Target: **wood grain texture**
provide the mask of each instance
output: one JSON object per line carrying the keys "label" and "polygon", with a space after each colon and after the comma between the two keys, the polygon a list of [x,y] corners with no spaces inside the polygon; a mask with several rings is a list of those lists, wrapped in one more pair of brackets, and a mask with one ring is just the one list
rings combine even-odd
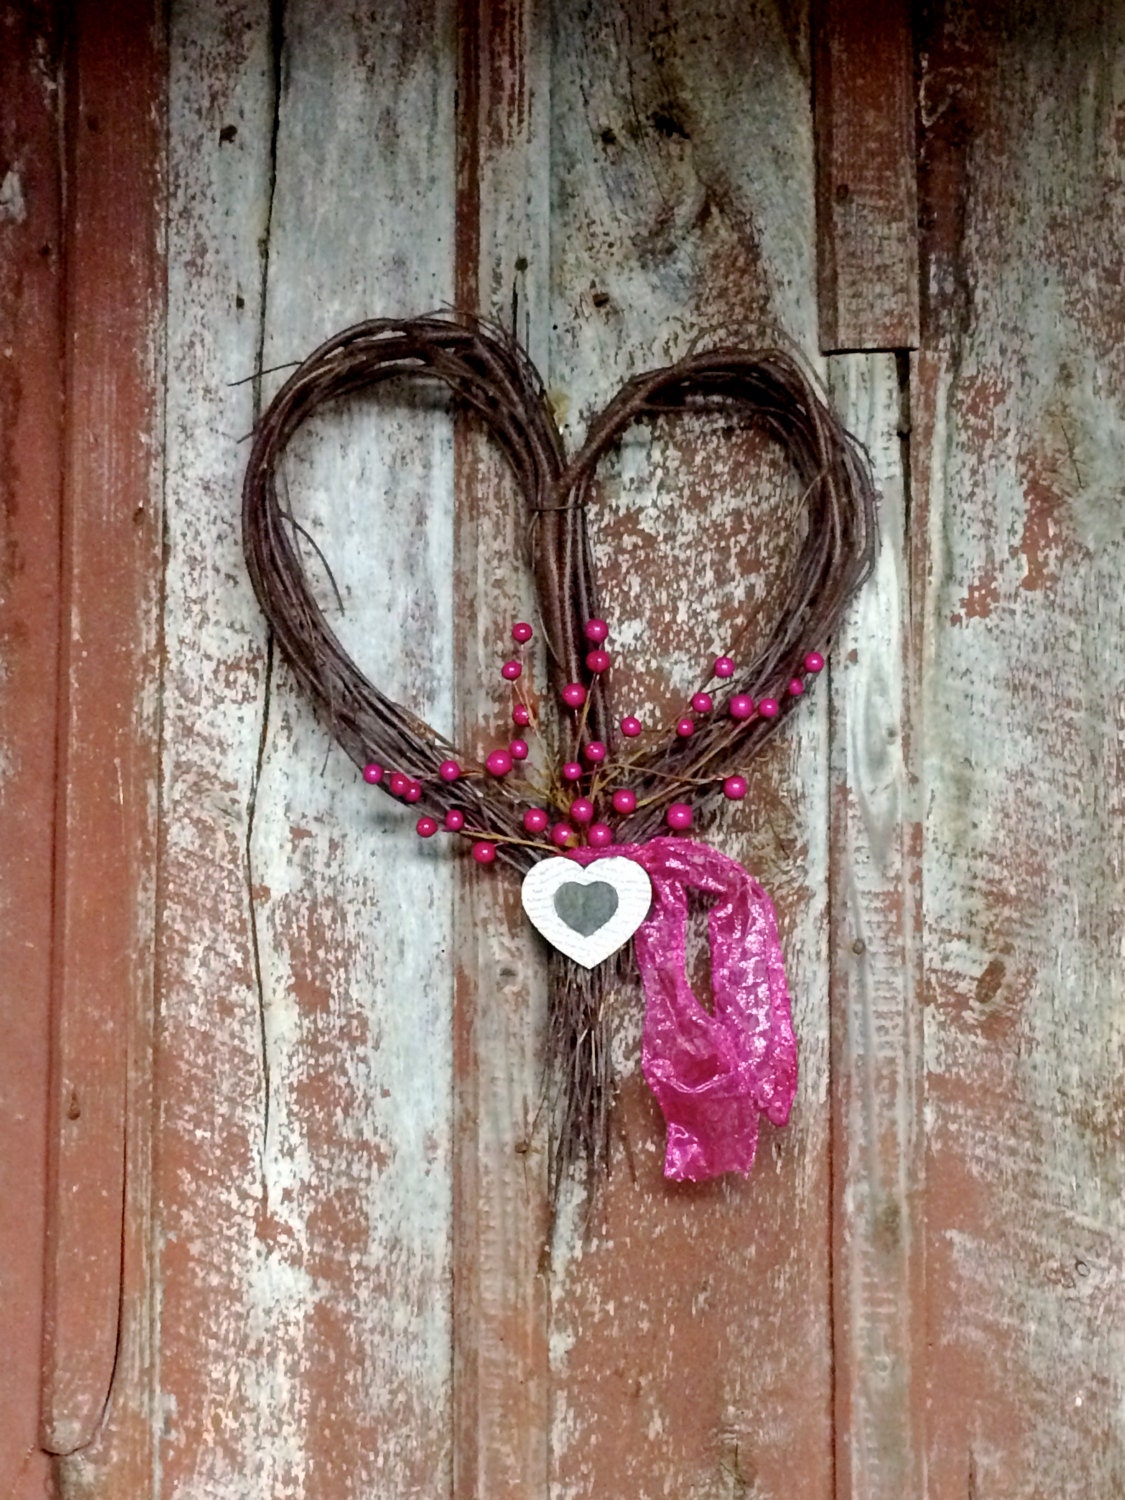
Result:
{"label": "wood grain texture", "polygon": [[913,349],[919,342],[919,274],[912,7],[907,0],[854,4],[847,0],[817,0],[813,7],[817,160],[819,341],[823,351]]}
{"label": "wood grain texture", "polygon": [[[173,194],[169,349],[169,491],[161,1049],[160,1494],[181,1497],[440,1494],[450,1477],[451,880],[442,852],[416,841],[404,812],[362,784],[272,657],[241,561],[237,518],[243,447],[256,408],[255,369],[302,357],[322,337],[356,318],[439,304],[453,296],[454,50],[448,6],[337,7],[330,27],[314,5],[181,5],[172,32]],[[322,573],[323,598],[347,645],[384,688],[448,731],[452,716],[452,430],[441,409],[394,395],[346,404],[296,442],[284,470],[293,511],[326,555],[346,606],[341,616]],[[262,400],[280,378],[263,377]]]}
{"label": "wood grain texture", "polygon": [[[52,1150],[44,1326],[42,1441],[50,1451],[67,1454],[91,1444],[106,1414],[113,1382],[120,1377],[128,1412],[136,1373],[146,1364],[147,1323],[134,1297],[147,1277],[148,1132],[156,842],[157,666],[162,457],[159,436],[163,293],[163,47],[159,17],[145,0],[102,12],[90,4],[73,9],[67,69],[66,322],[58,790],[55,833],[52,1069],[48,1115]],[[136,1448],[144,1470],[145,1432],[121,1414],[123,1442]]]}
{"label": "wood grain texture", "polygon": [[1122,736],[1125,537],[1120,482],[1125,390],[1121,148],[1125,133],[1125,18],[1119,6],[944,6],[920,39],[928,354],[917,370],[915,469],[919,504],[918,635],[924,690],[920,707],[925,788],[923,874],[925,903],[929,1480],[932,1495],[1080,1497],[1125,1490],[1125,1284],[1122,1176]]}
{"label": "wood grain texture", "polygon": [[910,434],[907,392],[892,354],[840,356],[830,361],[831,387],[837,408],[867,450],[880,496],[880,545],[873,576],[853,606],[830,660],[832,712],[831,959],[833,1150],[833,1245],[836,1495],[861,1500],[925,1495],[922,1381],[922,1236],[924,1199],[921,1073],[920,941],[920,862],[911,709],[914,697],[910,577],[912,562],[904,439]]}
{"label": "wood grain texture", "polygon": [[[640,998],[622,997],[615,1050],[622,1079],[609,1193],[584,1243],[576,1192],[555,1241],[552,1304],[552,1496],[686,1497],[832,1493],[828,1219],[827,801],[825,696],[815,693],[789,730],[750,768],[752,795],[712,836],[762,880],[777,902],[801,1048],[801,1083],[792,1123],[784,1133],[765,1128],[753,1174],[698,1186],[672,1186],[663,1180],[664,1125],[639,1073]],[[813,161],[806,29],[766,7],[643,4],[626,7],[556,6],[552,74],[552,273],[550,386],[571,444],[623,378],[683,353],[694,338],[726,334],[754,344],[785,334],[806,350],[814,347]],[[668,723],[740,622],[772,608],[787,550],[794,481],[763,441],[700,419],[636,429],[606,466],[591,521],[615,663],[615,709]]]}
{"label": "wood grain texture", "polygon": [[170,30],[170,159],[165,607],[158,1044],[156,1056],[158,1289],[154,1419],[160,1434],[157,1495],[249,1494],[263,1469],[271,1478],[289,1451],[253,1453],[260,1421],[247,1394],[263,1390],[285,1351],[266,1357],[272,1308],[257,1232],[262,1176],[264,1102],[259,1004],[248,910],[247,827],[261,734],[264,649],[252,598],[245,586],[237,529],[239,442],[252,426],[261,328],[262,243],[268,232],[274,62],[264,6],[178,6]]}
{"label": "wood grain texture", "polygon": [[[99,1264],[67,1390],[53,1377],[57,1443],[94,1440],[59,1466],[62,1493],[108,1500],[270,1500],[630,1496],[1077,1500],[1125,1491],[1120,945],[1125,533],[1121,521],[1123,18],[1112,8],[952,4],[919,12],[925,351],[830,360],[832,396],[869,449],[883,495],[883,551],[825,678],[750,773],[752,795],[708,836],[760,876],[778,905],[801,1048],[801,1088],[789,1128],[764,1131],[753,1176],[694,1187],[663,1182],[663,1124],[639,1074],[640,1000],[618,997],[615,1046],[621,1080],[609,1191],[583,1234],[583,1190],[570,1183],[549,1245],[540,1091],[544,974],[513,883],[413,838],[411,817],[361,784],[274,659],[244,576],[236,520],[245,435],[291,359],[358,316],[411,313],[456,299],[516,329],[545,375],[569,443],[627,375],[684,352],[696,335],[817,344],[810,33],[801,7],[426,0],[426,5],[179,0],[171,10],[165,520],[111,507],[159,467],[149,289],[111,324],[90,316],[147,267],[157,180],[123,226],[119,197],[87,194],[157,130],[159,93],[122,90],[117,9],[71,91],[77,258],[71,269],[69,496],[118,543],[104,560],[75,520],[69,539],[69,713],[83,730],[152,725],[145,673],[93,712],[81,695],[125,666],[80,653],[123,623],[121,569],[163,588],[155,1195],[148,1205],[145,978],[97,996],[98,1046],[63,1028],[65,1058],[102,1072],[101,1120],[133,1119],[122,1188],[120,1131],[82,1167],[80,1192],[103,1190],[127,1237],[111,1257],[104,1212],[79,1267]],[[375,680],[477,751],[507,729],[498,671],[512,618],[535,618],[515,500],[500,460],[435,398],[392,391],[326,412],[286,459],[287,495],[341,588],[342,612],[310,547],[329,617]],[[792,546],[793,481],[765,441],[694,417],[637,428],[603,468],[591,518],[616,664],[616,709],[667,722],[742,620],[766,618]],[[0,411],[20,476],[3,608],[39,633],[4,636],[5,696],[19,692],[51,638],[51,456],[29,424],[59,420],[50,368],[50,274],[15,250],[24,279],[0,288],[0,316],[24,331],[20,391],[0,361]],[[144,817],[62,870],[63,977],[90,891],[130,889],[129,922],[147,921]],[[0,260],[54,212],[0,161]],[[84,766],[77,736],[67,828],[114,761]],[[27,73],[44,159],[50,84]],[[17,816],[48,820],[45,767]],[[34,717],[4,747],[26,772]],[[106,871],[123,840],[141,864]]]}
{"label": "wood grain texture", "polygon": [[[548,1469],[548,1347],[546,1274],[548,1118],[541,1107],[547,981],[542,947],[523,919],[516,882],[500,870],[479,871],[463,858],[454,864],[456,987],[453,1039],[454,1096],[453,1271],[453,1494],[460,1500],[501,1500],[545,1493]],[[550,56],[545,7],[534,0],[463,0],[458,9],[459,77],[456,287],[458,304],[517,332],[542,369],[547,341]],[[459,422],[455,436],[455,621],[457,743],[479,757],[511,736],[511,692],[499,676],[499,664],[510,652],[513,620],[539,621],[526,554],[527,526],[517,493],[500,455],[472,424]],[[540,639],[530,650],[525,689],[546,682],[545,653]]]}
{"label": "wood grain texture", "polygon": [[4,955],[4,983],[0,987],[0,1141],[0,1267],[0,1325],[5,1329],[5,1357],[0,1373],[0,1494],[18,1500],[45,1495],[48,1461],[38,1446],[47,1153],[44,1102],[48,1091],[53,828],[55,787],[54,735],[57,706],[59,529],[61,508],[62,168],[59,152],[59,19],[52,5],[33,15],[25,4],[0,5],[0,907],[0,950]]}

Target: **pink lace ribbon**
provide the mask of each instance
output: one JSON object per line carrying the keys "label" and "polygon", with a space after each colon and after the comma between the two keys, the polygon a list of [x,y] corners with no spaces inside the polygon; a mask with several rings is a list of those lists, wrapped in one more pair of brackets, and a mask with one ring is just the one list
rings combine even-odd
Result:
{"label": "pink lace ribbon", "polygon": [[[643,1073],[668,1123],[664,1176],[674,1180],[700,1181],[730,1171],[748,1173],[755,1157],[759,1112],[778,1126],[786,1123],[796,1089],[797,1053],[774,909],[764,889],[735,860],[703,844],[669,836],[640,844],[576,850],[570,856],[585,865],[607,856],[632,858],[648,872],[655,890],[652,910],[633,938],[646,998],[642,1056]],[[696,890],[718,897],[708,916],[714,1013],[706,1011],[693,992],[686,974],[687,891]]]}

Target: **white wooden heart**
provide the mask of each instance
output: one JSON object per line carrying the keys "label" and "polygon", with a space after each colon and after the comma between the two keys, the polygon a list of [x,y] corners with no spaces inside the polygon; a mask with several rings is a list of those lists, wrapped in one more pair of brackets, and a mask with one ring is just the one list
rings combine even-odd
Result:
{"label": "white wooden heart", "polygon": [[647,872],[632,859],[610,855],[584,867],[565,857],[548,858],[535,865],[524,879],[521,892],[523,906],[530,921],[548,942],[579,964],[590,969],[622,947],[646,918],[652,901],[651,883]]}

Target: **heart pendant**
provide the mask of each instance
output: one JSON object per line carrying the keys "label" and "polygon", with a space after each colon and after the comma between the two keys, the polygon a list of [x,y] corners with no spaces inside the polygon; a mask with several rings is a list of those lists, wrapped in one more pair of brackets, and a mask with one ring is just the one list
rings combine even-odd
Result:
{"label": "heart pendant", "polygon": [[534,866],[522,882],[521,899],[529,920],[550,944],[582,966],[591,969],[622,947],[647,917],[652,902],[652,886],[647,872],[632,859],[610,856],[583,867],[564,857],[545,859]]}

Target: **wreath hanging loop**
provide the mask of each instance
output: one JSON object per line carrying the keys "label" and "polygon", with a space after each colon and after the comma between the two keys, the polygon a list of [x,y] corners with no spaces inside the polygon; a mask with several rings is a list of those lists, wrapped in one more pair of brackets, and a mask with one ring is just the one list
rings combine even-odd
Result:
{"label": "wreath hanging loop", "polygon": [[[739,666],[721,657],[692,703],[717,677],[730,711],[701,715],[689,734],[670,732],[628,758],[629,784],[636,795],[613,829],[614,844],[642,851],[667,823],[675,830],[684,788],[699,789],[713,807],[731,769],[746,763],[797,705],[806,671],[816,671],[850,598],[869,572],[875,548],[875,492],[862,454],[797,358],[781,349],[751,350],[728,345],[702,350],[630,380],[592,422],[582,445],[569,461],[540,376],[524,351],[501,329],[460,313],[444,313],[403,320],[373,319],[348,328],[321,345],[288,378],[256,426],[243,489],[244,550],[251,581],[279,649],[332,733],[358,767],[397,767],[427,825],[488,831],[494,856],[525,874],[542,857],[525,820],[537,801],[512,778],[476,767],[450,781],[442,769],[459,763],[456,748],[407,707],[387,698],[354,662],[332,629],[308,582],[299,547],[300,527],[282,503],[277,474],[289,441],[307,419],[340,398],[403,380],[444,385],[459,410],[480,421],[505,454],[523,503],[553,690],[562,703],[582,703],[581,715],[571,721],[572,753],[578,757],[593,744],[617,763],[624,743],[612,718],[605,672],[591,668],[589,625],[598,615],[598,588],[589,534],[599,464],[634,424],[686,413],[717,413],[758,429],[778,444],[798,476],[805,524],[774,622]],[[554,1177],[582,1155],[594,1176],[607,1158],[607,1112],[611,1086],[604,1000],[613,962],[587,972],[555,955],[549,1053],[562,1089]]]}

